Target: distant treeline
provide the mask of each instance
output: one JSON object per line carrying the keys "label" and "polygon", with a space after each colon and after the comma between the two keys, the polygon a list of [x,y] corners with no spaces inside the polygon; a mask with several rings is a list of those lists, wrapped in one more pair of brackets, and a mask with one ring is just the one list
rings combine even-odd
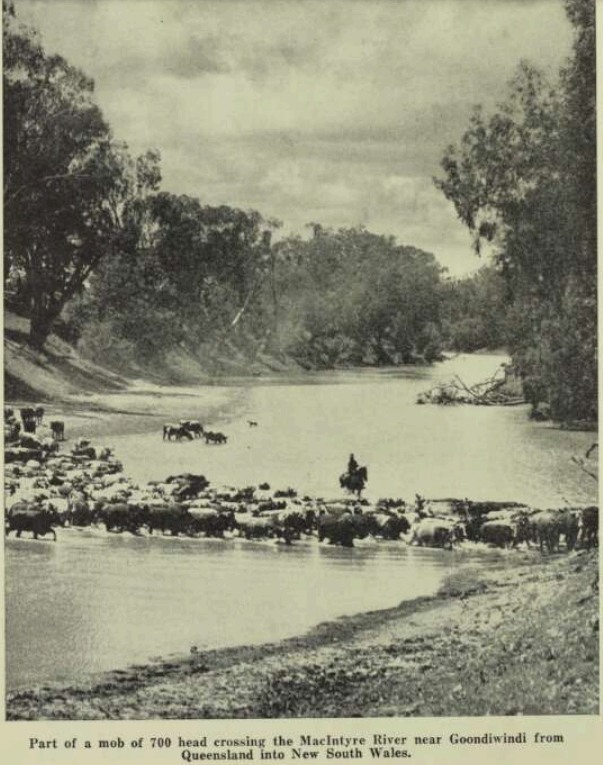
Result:
{"label": "distant treeline", "polygon": [[7,304],[31,320],[30,343],[41,349],[53,328],[78,346],[82,354],[119,370],[166,368],[176,349],[213,370],[228,353],[253,363],[258,357],[290,360],[309,368],[432,362],[446,349],[464,351],[510,347],[532,402],[550,402],[555,416],[565,419],[596,415],[596,250],[593,201],[594,155],[594,71],[590,73],[591,0],[567,0],[568,12],[577,29],[576,52],[555,90],[526,65],[520,69],[508,103],[488,121],[477,111],[458,149],[451,147],[442,162],[446,177],[435,180],[475,236],[476,249],[484,238],[494,247],[495,263],[462,280],[450,279],[432,255],[360,227],[332,230],[312,222],[307,237],[278,237],[279,223],[252,211],[205,205],[197,198],[160,191],[160,155],[155,150],[133,158],[125,144],[117,142],[93,99],[93,82],[59,56],[46,54],[33,31],[19,24],[12,1],[3,0],[5,293]]}
{"label": "distant treeline", "polygon": [[234,349],[251,363],[261,354],[296,362],[306,368],[330,368],[339,366],[407,364],[440,360],[444,349],[464,351],[505,346],[505,328],[504,281],[488,267],[464,280],[448,280],[433,255],[414,248],[397,245],[392,238],[375,235],[362,228],[328,230],[315,225],[310,239],[290,238],[271,243],[271,226],[258,215],[226,207],[202,207],[198,200],[161,193],[146,198],[143,217],[136,222],[145,229],[132,237],[133,247],[101,262],[83,292],[66,306],[61,329],[86,355],[125,370],[135,361],[142,366],[165,365],[173,348],[181,348],[206,365]]}

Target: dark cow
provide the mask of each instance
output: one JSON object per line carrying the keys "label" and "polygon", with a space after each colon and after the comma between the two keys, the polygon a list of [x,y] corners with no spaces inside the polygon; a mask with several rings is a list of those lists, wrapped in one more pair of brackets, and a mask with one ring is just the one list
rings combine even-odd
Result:
{"label": "dark cow", "polygon": [[166,483],[171,484],[176,484],[177,488],[173,492],[173,496],[179,501],[189,500],[197,497],[203,491],[208,487],[209,481],[201,474],[184,473],[174,476],[170,476],[166,479]]}
{"label": "dark cow", "polygon": [[190,528],[192,517],[189,511],[181,505],[177,503],[171,503],[169,504],[163,504],[151,505],[146,508],[146,524],[151,535],[156,530],[161,531],[163,535],[169,531],[172,536],[176,536],[181,533],[190,534]]}
{"label": "dark cow", "polygon": [[205,431],[203,435],[206,443],[209,444],[223,444],[227,443],[227,436],[220,432]]}
{"label": "dark cow", "polygon": [[96,505],[95,509],[97,516],[105,525],[107,532],[111,531],[120,532],[127,531],[137,536],[145,521],[145,514],[143,509],[136,505],[127,504],[126,502],[115,502],[106,504],[100,508]]}
{"label": "dark cow", "polygon": [[317,522],[318,539],[320,543],[326,539],[330,545],[340,545],[344,547],[353,547],[355,538],[359,537],[357,526],[351,513],[344,513],[340,515],[336,515],[329,513],[324,513],[318,516]]}
{"label": "dark cow", "polygon": [[401,534],[406,533],[410,530],[410,521],[403,515],[384,513],[377,513],[373,515],[376,526],[376,530],[375,535],[387,540],[395,540],[399,539]]}
{"label": "dark cow", "polygon": [[35,419],[35,409],[31,407],[24,407],[19,409],[21,419],[24,421],[28,419]]}
{"label": "dark cow", "polygon": [[55,542],[56,540],[56,533],[53,526],[58,525],[63,525],[62,519],[56,509],[51,507],[45,508],[38,504],[22,501],[12,506],[8,512],[5,523],[5,533],[7,537],[12,530],[16,531],[16,536],[19,538],[24,530],[33,533],[34,539],[51,533]]}
{"label": "dark cow", "polygon": [[581,514],[580,547],[586,547],[587,549],[598,546],[599,511],[597,506],[590,506],[582,508]]}
{"label": "dark cow", "polygon": [[45,411],[44,407],[39,406],[34,409],[34,415],[36,422],[38,426],[42,423],[44,417]]}
{"label": "dark cow", "polygon": [[36,420],[34,416],[30,417],[22,418],[23,426],[23,431],[27,433],[35,433],[37,425]]}
{"label": "dark cow", "polygon": [[65,441],[65,425],[63,421],[59,420],[54,420],[50,422],[50,427],[52,436],[55,441]]}
{"label": "dark cow", "polygon": [[67,518],[71,526],[80,527],[87,527],[93,524],[98,518],[98,512],[94,511],[86,500],[82,498],[83,499],[76,499],[71,502],[71,506],[67,514]]}
{"label": "dark cow", "polygon": [[18,440],[20,433],[21,429],[21,425],[18,421],[14,420],[8,420],[4,428],[4,435],[5,441],[10,443]]}
{"label": "dark cow", "polygon": [[511,522],[502,520],[491,520],[483,523],[480,530],[481,541],[503,548],[515,545],[515,527]]}
{"label": "dark cow", "polygon": [[180,427],[187,431],[189,433],[195,438],[201,438],[204,432],[203,426],[200,421],[194,420],[195,421],[187,420],[181,420],[180,423]]}
{"label": "dark cow", "polygon": [[225,531],[231,530],[234,526],[234,514],[231,512],[221,512],[212,508],[189,508],[188,512],[191,518],[189,522],[188,531],[191,535],[204,534],[208,537],[215,537],[222,538]]}
{"label": "dark cow", "polygon": [[193,439],[193,435],[186,429],[182,426],[168,423],[163,425],[163,440],[180,440],[184,438],[191,440]]}

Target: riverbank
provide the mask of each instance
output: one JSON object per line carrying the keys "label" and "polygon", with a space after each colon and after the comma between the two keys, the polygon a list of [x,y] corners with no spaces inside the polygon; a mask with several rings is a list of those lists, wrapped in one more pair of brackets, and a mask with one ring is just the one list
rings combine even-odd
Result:
{"label": "riverbank", "polygon": [[404,602],[395,608],[343,618],[321,625],[304,636],[269,644],[191,653],[178,659],[106,673],[83,683],[45,685],[7,695],[7,719],[141,719],[402,716],[433,716],[597,714],[599,706],[599,637],[598,550],[544,557],[537,553],[491,554],[489,567],[465,566],[452,575],[434,597]]}

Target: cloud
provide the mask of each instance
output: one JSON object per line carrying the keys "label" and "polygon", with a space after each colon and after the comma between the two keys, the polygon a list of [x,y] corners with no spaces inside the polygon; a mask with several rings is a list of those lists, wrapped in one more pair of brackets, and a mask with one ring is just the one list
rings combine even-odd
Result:
{"label": "cloud", "polygon": [[161,150],[165,187],[177,193],[198,194],[204,202],[258,208],[264,215],[280,217],[291,231],[312,220],[338,226],[360,223],[435,252],[457,269],[474,262],[467,233],[457,220],[453,208],[430,183],[446,145],[459,139],[476,102],[491,108],[504,97],[505,86],[520,59],[527,58],[554,73],[570,51],[571,35],[561,1],[543,0],[343,0],[316,1],[282,0],[60,0],[17,0],[17,13],[40,29],[47,49],[60,52],[96,79],[98,101],[117,135],[138,151],[151,147]]}

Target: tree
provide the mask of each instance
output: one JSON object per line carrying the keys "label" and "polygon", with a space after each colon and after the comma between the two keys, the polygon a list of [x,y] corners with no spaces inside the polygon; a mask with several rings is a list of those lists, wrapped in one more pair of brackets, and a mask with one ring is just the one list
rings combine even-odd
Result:
{"label": "tree", "polygon": [[450,146],[441,161],[445,177],[434,179],[437,186],[455,206],[458,216],[473,234],[476,251],[480,252],[483,242],[490,242],[497,266],[506,279],[516,308],[510,343],[514,361],[529,386],[534,405],[539,397],[549,402],[553,416],[559,419],[597,418],[596,311],[596,226],[595,37],[593,0],[565,0],[566,10],[575,28],[574,54],[554,84],[548,83],[542,74],[523,61],[510,85],[509,96],[489,118],[478,108],[458,146]]}
{"label": "tree", "polygon": [[93,100],[93,82],[59,55],[46,55],[34,32],[18,24],[12,4],[3,3],[4,72],[3,77],[4,128],[4,182],[5,282],[12,286],[15,298],[30,318],[30,341],[34,347],[41,348],[66,302],[78,292],[100,260],[118,249],[123,232],[122,215],[130,199],[159,183],[158,154],[150,152],[136,160],[130,158],[124,145],[114,141],[109,127]]}

